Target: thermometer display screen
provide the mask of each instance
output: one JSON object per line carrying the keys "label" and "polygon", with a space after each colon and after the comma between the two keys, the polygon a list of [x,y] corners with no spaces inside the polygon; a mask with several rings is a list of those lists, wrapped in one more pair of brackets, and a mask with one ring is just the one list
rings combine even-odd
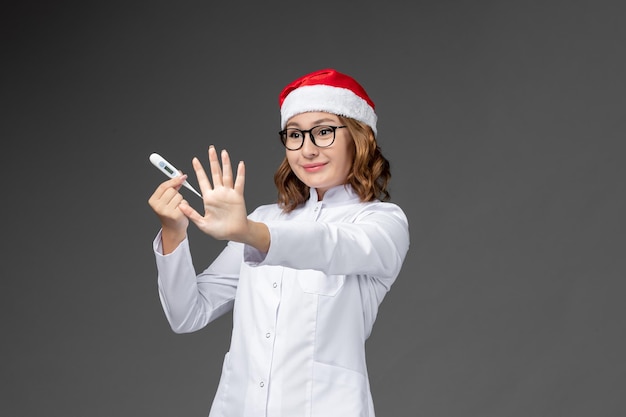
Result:
{"label": "thermometer display screen", "polygon": [[172,175],[174,174],[174,172],[169,166],[165,165],[163,168],[169,173]]}

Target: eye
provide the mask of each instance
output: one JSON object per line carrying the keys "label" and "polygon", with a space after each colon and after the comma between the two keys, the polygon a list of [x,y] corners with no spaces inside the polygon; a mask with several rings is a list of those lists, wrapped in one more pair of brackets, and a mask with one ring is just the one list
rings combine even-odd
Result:
{"label": "eye", "polygon": [[331,128],[327,126],[322,126],[317,129],[317,135],[321,137],[331,135],[333,131],[332,128]]}
{"label": "eye", "polygon": [[301,137],[301,133],[299,130],[293,129],[288,129],[287,132],[287,137],[291,139],[300,139]]}

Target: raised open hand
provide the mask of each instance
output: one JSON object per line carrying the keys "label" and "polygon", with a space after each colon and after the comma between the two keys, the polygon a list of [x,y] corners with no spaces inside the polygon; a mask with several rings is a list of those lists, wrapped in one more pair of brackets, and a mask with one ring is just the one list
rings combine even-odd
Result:
{"label": "raised open hand", "polygon": [[199,160],[195,157],[192,162],[203,198],[204,214],[202,215],[190,206],[186,201],[182,201],[179,208],[200,230],[216,239],[225,240],[244,241],[249,231],[246,208],[244,199],[245,167],[244,162],[239,162],[237,169],[236,178],[233,179],[233,172],[229,155],[225,149],[221,153],[221,167],[215,147],[210,146],[208,152],[212,184]]}

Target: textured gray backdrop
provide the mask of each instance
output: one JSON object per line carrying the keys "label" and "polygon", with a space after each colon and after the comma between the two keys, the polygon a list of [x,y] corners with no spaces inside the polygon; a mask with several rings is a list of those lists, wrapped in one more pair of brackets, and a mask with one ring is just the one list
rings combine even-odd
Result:
{"label": "textured gray backdrop", "polygon": [[[5,2],[2,8],[1,127],[3,167],[0,312],[2,321],[0,414],[4,416],[206,416],[229,340],[230,315],[190,336],[171,333],[158,302],[151,242],[159,226],[146,201],[163,176],[148,163],[148,155],[155,150],[186,171],[194,154],[203,158],[209,144],[229,149],[234,159],[246,162],[248,210],[275,199],[272,175],[283,153],[276,134],[279,126],[277,93],[291,79],[322,67],[334,67],[359,79],[377,103],[381,147],[393,164],[392,199],[404,208],[411,222],[412,244],[404,269],[383,304],[367,348],[376,408],[380,417],[421,416],[437,417],[626,416],[625,241],[626,26],[624,1],[389,1],[372,2],[217,2],[207,1]],[[223,246],[191,231],[195,264],[202,269]]]}

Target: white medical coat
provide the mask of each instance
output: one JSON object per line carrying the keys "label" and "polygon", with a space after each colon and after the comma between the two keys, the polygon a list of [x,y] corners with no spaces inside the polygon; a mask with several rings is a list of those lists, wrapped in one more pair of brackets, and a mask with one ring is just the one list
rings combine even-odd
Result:
{"label": "white medical coat", "polygon": [[231,242],[207,269],[196,276],[187,239],[169,255],[162,255],[160,232],[154,241],[159,293],[165,314],[173,330],[179,333],[197,331],[233,307],[233,328],[230,348],[224,359],[221,378],[209,417],[254,417],[258,416],[285,417],[374,417],[374,411],[366,367],[365,344],[376,318],[379,305],[399,273],[409,246],[408,220],[402,210],[395,204],[379,201],[362,203],[351,187],[338,186],[327,191],[321,202],[312,188],[310,200],[287,215],[275,205],[261,206],[248,216],[252,219],[266,223],[270,231],[271,243],[267,254],[245,245]]}

